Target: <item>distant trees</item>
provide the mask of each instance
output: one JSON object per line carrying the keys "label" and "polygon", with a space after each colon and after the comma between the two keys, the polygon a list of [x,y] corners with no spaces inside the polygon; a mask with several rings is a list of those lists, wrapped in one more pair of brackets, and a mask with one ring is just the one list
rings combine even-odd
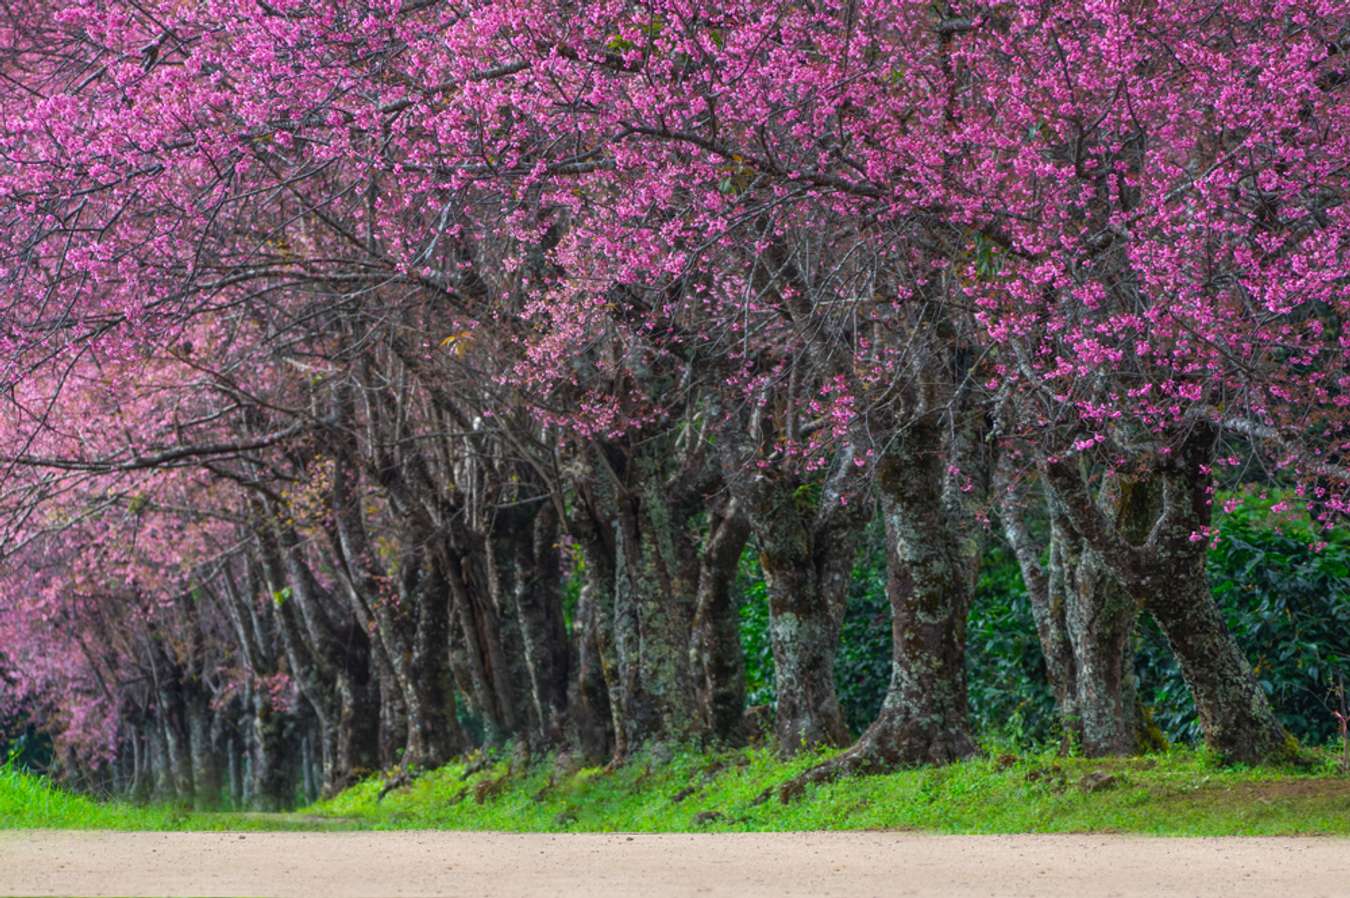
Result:
{"label": "distant trees", "polygon": [[809,775],[953,760],[975,752],[964,673],[966,618],[984,545],[1002,531],[1023,570],[1063,724],[1090,754],[1130,753],[1140,744],[1128,640],[1142,611],[1156,619],[1182,666],[1208,743],[1248,762],[1286,754],[1290,743],[1220,615],[1204,578],[1214,492],[1235,465],[1292,488],[1325,527],[1346,513],[1347,277],[1347,17],[1299,2],[1123,10],[1082,3],[565,6],[550,2],[162,2],[26,7],[0,33],[0,472],[0,630],[11,685],[0,700],[45,720],[71,769],[106,763],[126,791],[276,805],[297,791],[333,791],[375,767],[436,765],[476,742],[621,760],[645,743],[743,740],[744,677],[732,585],[744,549],[756,551],[767,582],[780,748],[848,742],[831,671],[854,557],[869,521],[881,514],[893,635],[891,682],[879,717],[847,753]]}

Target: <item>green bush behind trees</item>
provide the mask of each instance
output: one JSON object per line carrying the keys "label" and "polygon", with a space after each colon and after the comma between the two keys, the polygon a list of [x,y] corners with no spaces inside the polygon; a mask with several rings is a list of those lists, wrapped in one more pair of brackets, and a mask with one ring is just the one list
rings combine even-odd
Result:
{"label": "green bush behind trees", "polygon": [[[1332,709],[1339,706],[1340,680],[1350,681],[1350,535],[1344,527],[1329,533],[1314,533],[1306,521],[1271,514],[1272,500],[1248,499],[1238,510],[1218,516],[1219,539],[1209,555],[1208,574],[1214,595],[1284,724],[1304,744],[1324,744],[1338,737]],[[984,558],[968,626],[968,674],[972,713],[978,731],[987,745],[1033,750],[1056,744],[1060,739],[1053,698],[1020,571],[1010,552],[995,542]],[[882,536],[871,533],[856,565],[835,668],[837,687],[849,726],[859,733],[874,717],[884,695],[889,674],[890,630]],[[1190,693],[1159,629],[1143,614],[1135,641],[1138,697],[1170,742],[1196,744],[1201,740]],[[748,700],[752,705],[773,703],[773,661],[769,643],[767,597],[753,550],[746,552],[739,581],[742,642],[746,653]]]}

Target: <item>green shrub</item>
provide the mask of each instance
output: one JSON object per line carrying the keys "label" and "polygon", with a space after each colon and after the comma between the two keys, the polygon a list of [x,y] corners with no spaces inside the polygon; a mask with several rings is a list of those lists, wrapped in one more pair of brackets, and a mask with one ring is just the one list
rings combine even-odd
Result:
{"label": "green shrub", "polygon": [[968,623],[967,636],[967,671],[972,715],[981,740],[1016,750],[1039,748],[1059,741],[1059,729],[1054,699],[1025,587],[1015,558],[1002,546],[994,546],[984,557]]}

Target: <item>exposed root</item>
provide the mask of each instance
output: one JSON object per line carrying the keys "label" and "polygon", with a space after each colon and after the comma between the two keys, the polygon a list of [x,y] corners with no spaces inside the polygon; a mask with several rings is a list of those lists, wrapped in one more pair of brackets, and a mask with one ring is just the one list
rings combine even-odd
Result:
{"label": "exposed root", "polygon": [[424,771],[405,766],[399,770],[396,775],[384,782],[377,796],[377,802],[381,801],[391,792],[411,785]]}
{"label": "exposed root", "polygon": [[510,767],[499,777],[495,779],[487,779],[480,782],[474,787],[474,798],[477,804],[482,805],[490,798],[494,798],[504,792],[512,774]]}
{"label": "exposed root", "polygon": [[941,765],[971,757],[978,753],[976,745],[963,728],[933,734],[917,732],[915,728],[882,718],[877,721],[852,748],[803,772],[797,776],[760,794],[751,804],[759,805],[777,793],[780,803],[787,804],[802,797],[808,786],[824,784],[844,777],[875,775],[898,769],[928,764]]}
{"label": "exposed root", "polygon": [[480,751],[475,753],[470,759],[460,777],[461,781],[466,781],[474,775],[491,766],[494,760],[491,754],[485,751]]}
{"label": "exposed root", "polygon": [[787,781],[764,791],[753,800],[754,805],[762,804],[776,793],[780,803],[787,804],[804,796],[807,786],[827,783],[847,776],[862,775],[884,772],[886,765],[882,764],[864,740],[860,740],[853,748],[807,770]]}

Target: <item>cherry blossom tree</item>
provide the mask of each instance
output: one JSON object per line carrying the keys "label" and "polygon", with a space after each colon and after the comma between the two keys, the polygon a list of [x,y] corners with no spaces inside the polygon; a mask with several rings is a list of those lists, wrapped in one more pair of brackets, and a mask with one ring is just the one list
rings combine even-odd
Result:
{"label": "cherry blossom tree", "polygon": [[[1141,610],[1157,620],[1183,667],[1209,744],[1247,762],[1293,749],[1219,614],[1203,574],[1215,493],[1239,462],[1289,490],[1328,528],[1347,512],[1347,275],[1347,15],[1333,2],[1142,5],[1047,2],[622,3],[236,0],[30,4],[0,26],[0,625],[17,696],[59,736],[73,770],[109,764],[130,788],[275,802],[337,788],[374,767],[435,765],[468,747],[467,714],[488,743],[622,760],[643,744],[743,739],[744,686],[732,583],[747,545],[767,579],[781,750],[848,742],[831,671],[855,551],[877,513],[884,525],[894,656],[882,712],[851,749],[793,784],[892,765],[947,762],[975,753],[965,683],[965,624],[982,549],[1001,528],[1022,566],[1066,728],[1094,755],[1139,748],[1128,644]],[[582,584],[575,606],[564,609],[564,578]]]}

